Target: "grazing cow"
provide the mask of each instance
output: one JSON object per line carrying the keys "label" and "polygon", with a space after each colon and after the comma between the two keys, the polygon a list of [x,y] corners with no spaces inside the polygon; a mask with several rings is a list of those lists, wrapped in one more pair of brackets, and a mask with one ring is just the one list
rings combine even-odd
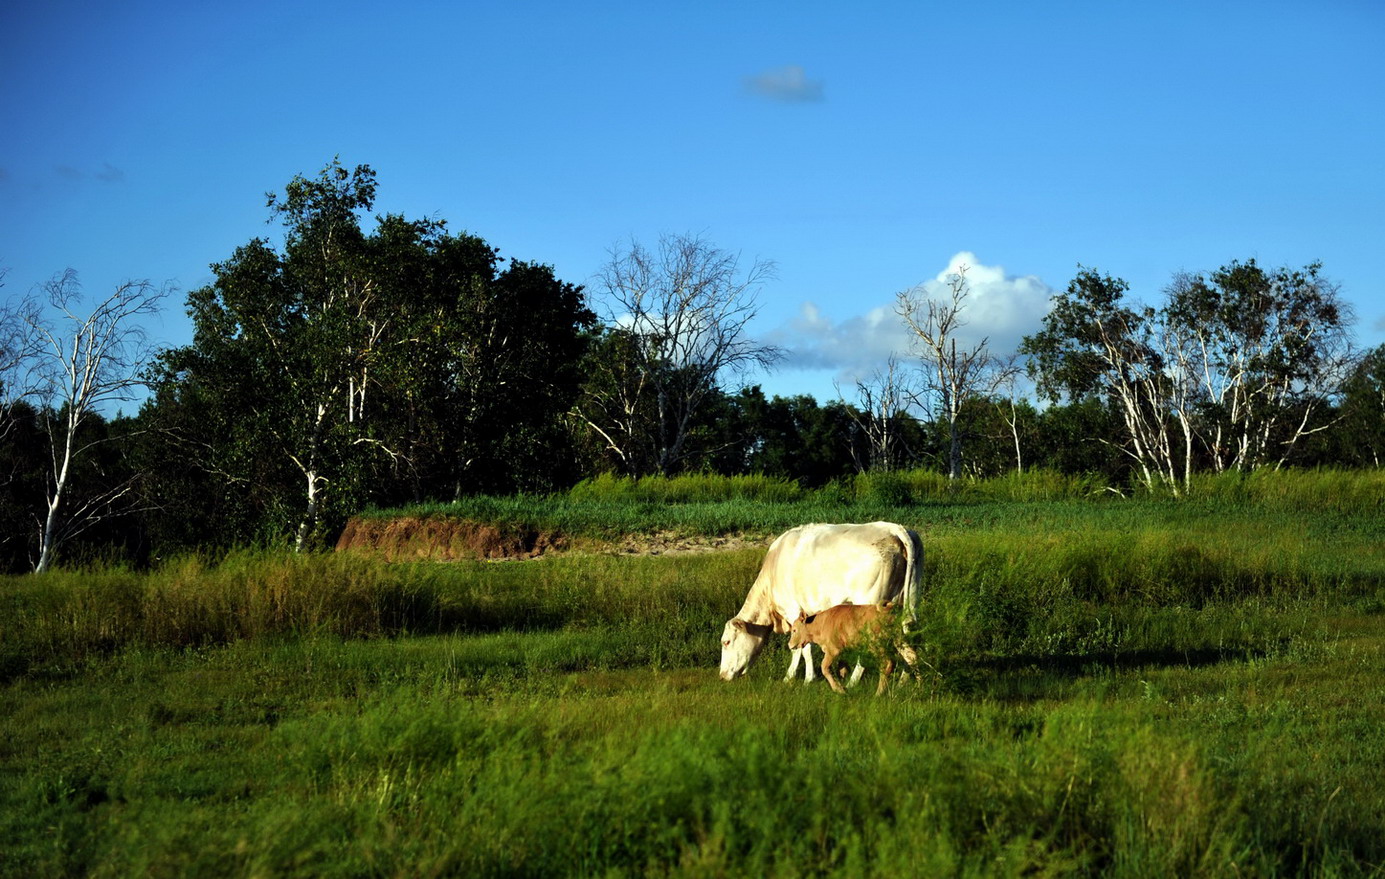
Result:
{"label": "grazing cow", "polygon": [[[841,604],[871,605],[894,600],[903,606],[905,625],[914,620],[922,572],[923,550],[920,536],[900,525],[883,521],[866,524],[809,524],[790,529],[773,542],[740,611],[723,627],[720,678],[729,681],[744,674],[763,648],[771,633],[788,634],[791,620]],[[805,680],[812,680],[811,646],[806,644],[794,654],[785,679],[793,678],[800,660],[805,660]]]}
{"label": "grazing cow", "polygon": [[803,614],[791,625],[790,648],[796,649],[809,644],[817,644],[823,651],[821,670],[834,691],[840,694],[846,692],[833,674],[832,665],[841,651],[852,646],[866,647],[883,662],[876,696],[885,690],[889,676],[894,669],[894,654],[898,654],[911,668],[917,664],[917,655],[899,636],[894,603],[879,605],[838,605],[813,615]]}

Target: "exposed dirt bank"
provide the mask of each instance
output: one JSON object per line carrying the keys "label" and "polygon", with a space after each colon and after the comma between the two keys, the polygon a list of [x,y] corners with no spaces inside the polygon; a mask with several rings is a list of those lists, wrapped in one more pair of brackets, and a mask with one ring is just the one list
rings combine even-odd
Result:
{"label": "exposed dirt bank", "polygon": [[562,534],[463,519],[399,517],[391,519],[350,518],[336,545],[338,551],[350,550],[378,555],[390,560],[508,560],[529,559],[553,553],[574,551],[628,555],[674,555],[733,550],[751,546],[766,545],[769,541],[743,536],[683,536],[668,532],[628,535],[618,540],[570,539]]}
{"label": "exposed dirt bank", "polygon": [[390,560],[528,559],[566,546],[566,540],[560,535],[467,520],[436,518],[401,517],[389,519],[351,518],[335,546],[338,551],[349,550],[378,554]]}

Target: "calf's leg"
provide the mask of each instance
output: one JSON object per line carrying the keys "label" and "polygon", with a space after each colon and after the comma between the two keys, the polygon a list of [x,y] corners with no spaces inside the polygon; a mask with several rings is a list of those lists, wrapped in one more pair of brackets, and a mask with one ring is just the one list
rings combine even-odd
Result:
{"label": "calf's leg", "polygon": [[824,647],[824,657],[821,666],[821,671],[834,691],[839,694],[845,694],[845,691],[834,675],[831,667],[833,662],[836,658],[839,651],[833,651]]}
{"label": "calf's leg", "polygon": [[889,676],[894,669],[895,665],[893,658],[885,656],[878,684],[875,695],[879,696],[886,688]]}

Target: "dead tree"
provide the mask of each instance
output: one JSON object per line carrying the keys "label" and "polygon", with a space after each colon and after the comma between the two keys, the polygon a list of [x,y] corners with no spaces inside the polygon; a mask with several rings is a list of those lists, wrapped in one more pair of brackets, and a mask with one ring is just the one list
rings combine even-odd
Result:
{"label": "dead tree", "polygon": [[966,426],[964,412],[968,400],[990,397],[1016,370],[1013,361],[1005,361],[990,355],[987,337],[971,347],[958,347],[957,334],[966,325],[963,318],[970,289],[965,276],[968,267],[962,265],[958,272],[948,278],[948,297],[944,299],[933,297],[925,284],[896,294],[896,311],[913,335],[914,352],[921,363],[925,389],[918,399],[919,405],[947,424],[949,436],[948,477],[958,479],[962,470],[962,448]]}
{"label": "dead tree", "polygon": [[69,270],[43,285],[47,306],[32,296],[22,304],[21,320],[36,345],[31,349],[33,385],[30,393],[38,399],[47,422],[51,463],[35,573],[47,570],[61,545],[103,519],[121,512],[135,489],[131,480],[73,501],[74,466],[102,440],[83,440],[81,426],[107,405],[132,399],[134,390],[144,384],[141,374],[150,354],[141,319],[155,313],[168,290],[153,287],[148,281],[131,281],[123,284],[86,314],[79,312],[80,290],[75,271]]}
{"label": "dead tree", "polygon": [[907,371],[902,369],[896,356],[890,355],[884,370],[876,370],[870,377],[856,381],[857,405],[848,410],[868,444],[866,460],[856,460],[858,470],[893,470],[899,465],[902,454],[898,425],[912,401],[917,395],[917,390]]}
{"label": "dead tree", "polygon": [[[652,252],[637,242],[613,249],[598,278],[606,293],[609,325],[628,343],[622,346],[623,359],[596,363],[594,368],[608,372],[596,383],[608,389],[607,398],[579,404],[578,414],[619,459],[629,461],[648,456],[653,472],[671,473],[689,453],[687,442],[700,407],[726,374],[772,365],[780,356],[780,349],[752,338],[747,327],[759,312],[758,291],[774,274],[773,262],[757,260],[742,271],[739,257],[695,235],[664,235]],[[613,411],[632,415],[641,396],[647,417],[611,419]],[[635,444],[652,443],[647,456],[636,455]]]}

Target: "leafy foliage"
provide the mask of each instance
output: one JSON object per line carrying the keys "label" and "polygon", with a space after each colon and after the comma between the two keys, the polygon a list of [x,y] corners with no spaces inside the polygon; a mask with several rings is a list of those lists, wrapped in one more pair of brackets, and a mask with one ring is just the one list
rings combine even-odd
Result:
{"label": "leafy foliage", "polygon": [[579,288],[559,281],[546,266],[515,261],[502,269],[499,254],[478,237],[448,233],[443,223],[384,216],[370,234],[362,229],[359,214],[373,206],[376,175],[365,165],[349,171],[334,161],[314,180],[297,177],[268,203],[287,228],[282,251],[257,238],[214,267],[214,283],[188,295],[195,328],[193,345],[164,354],[157,377],[156,416],[196,467],[229,483],[245,513],[240,535],[267,521],[275,532],[296,521],[297,545],[306,546],[371,497],[428,497],[486,489],[546,487],[529,466],[541,458],[564,457],[559,419],[575,395],[583,329],[592,319]]}
{"label": "leafy foliage", "polygon": [[1333,284],[1320,275],[1320,264],[1266,271],[1253,261],[1229,263],[1208,276],[1177,275],[1161,309],[1128,303],[1126,282],[1085,268],[1055,300],[1040,332],[1025,338],[1022,348],[1040,393],[1051,400],[1100,399],[1122,418],[1122,435],[1118,443],[1144,486],[1182,491],[1200,466],[1246,471],[1291,463],[1302,440],[1332,427],[1329,398],[1340,386],[1350,361],[1350,315]]}

